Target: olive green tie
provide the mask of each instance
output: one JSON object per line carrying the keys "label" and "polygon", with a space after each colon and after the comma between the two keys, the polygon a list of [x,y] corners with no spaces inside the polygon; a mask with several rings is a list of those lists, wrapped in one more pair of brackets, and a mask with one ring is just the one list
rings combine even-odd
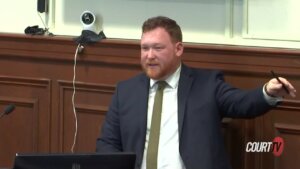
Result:
{"label": "olive green tie", "polygon": [[153,109],[152,118],[151,122],[149,139],[148,146],[146,163],[147,165],[146,169],[157,169],[158,146],[159,144],[160,127],[161,119],[162,105],[163,95],[163,91],[167,84],[165,81],[158,81],[157,83],[158,85],[154,100],[154,104]]}

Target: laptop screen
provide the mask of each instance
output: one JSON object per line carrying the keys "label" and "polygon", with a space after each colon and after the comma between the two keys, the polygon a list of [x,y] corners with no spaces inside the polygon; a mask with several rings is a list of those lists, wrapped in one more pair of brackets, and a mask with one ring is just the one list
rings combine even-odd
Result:
{"label": "laptop screen", "polygon": [[16,154],[13,169],[134,169],[136,156],[134,153],[127,153],[123,152],[121,153],[105,153],[75,154]]}

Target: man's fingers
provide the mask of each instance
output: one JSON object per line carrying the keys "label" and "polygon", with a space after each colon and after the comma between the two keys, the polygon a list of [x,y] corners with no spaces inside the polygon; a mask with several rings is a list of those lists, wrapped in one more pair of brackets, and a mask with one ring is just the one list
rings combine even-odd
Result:
{"label": "man's fingers", "polygon": [[285,85],[281,87],[283,88],[284,87],[289,91],[289,95],[292,97],[296,97],[296,90],[292,84],[286,79],[281,77],[279,77],[279,78],[282,83],[282,85]]}

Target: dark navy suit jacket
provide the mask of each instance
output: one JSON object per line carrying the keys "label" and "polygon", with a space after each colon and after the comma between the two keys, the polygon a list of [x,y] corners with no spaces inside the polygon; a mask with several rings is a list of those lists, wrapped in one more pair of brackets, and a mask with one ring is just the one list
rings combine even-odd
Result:
{"label": "dark navy suit jacket", "polygon": [[[231,168],[226,154],[221,131],[221,121],[222,117],[237,117],[248,118],[257,116],[263,114],[271,108],[264,98],[262,90],[262,87],[249,91],[240,90],[231,86],[224,81],[222,73],[217,71],[190,68],[182,64],[179,82],[178,91],[178,107],[179,151],[186,169],[227,169]],[[97,141],[97,152],[135,152],[137,156],[136,163],[136,168],[140,168],[142,163],[146,132],[148,96],[149,90],[149,79],[145,74],[141,74],[133,78],[118,84],[106,117],[100,136]]]}

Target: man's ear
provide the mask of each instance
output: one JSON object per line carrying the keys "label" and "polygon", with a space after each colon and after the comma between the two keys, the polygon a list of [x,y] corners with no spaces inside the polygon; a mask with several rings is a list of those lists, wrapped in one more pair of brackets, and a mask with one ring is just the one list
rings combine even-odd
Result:
{"label": "man's ear", "polygon": [[176,56],[181,56],[183,53],[184,47],[182,42],[177,42],[175,45],[176,52]]}

